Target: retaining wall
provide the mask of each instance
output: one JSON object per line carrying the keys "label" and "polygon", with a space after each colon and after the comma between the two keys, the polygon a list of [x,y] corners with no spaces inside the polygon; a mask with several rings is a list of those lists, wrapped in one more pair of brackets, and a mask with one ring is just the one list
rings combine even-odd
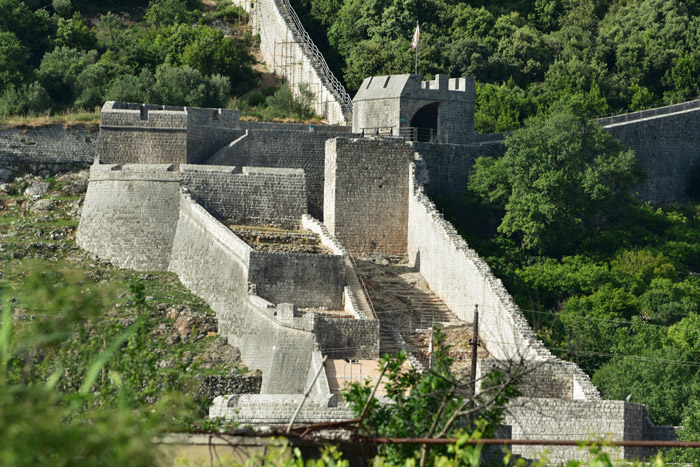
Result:
{"label": "retaining wall", "polygon": [[[248,395],[220,396],[215,399],[209,413],[209,417],[223,417],[227,419],[236,419],[240,424],[263,425],[279,425],[286,426],[291,419],[304,395],[289,395],[268,395],[252,396]],[[329,407],[327,403],[312,398],[305,402],[294,423],[302,423],[337,422],[352,419],[353,415],[351,410],[341,407]]]}
{"label": "retaining wall", "polygon": [[302,307],[322,307],[334,310],[343,310],[343,293],[345,285],[345,265],[343,257],[334,255],[272,253],[253,251],[251,255],[248,281],[256,286],[256,293],[262,297],[274,303],[293,303]]}
{"label": "retaining wall", "polygon": [[219,218],[224,218],[243,225],[250,224],[274,225],[289,228],[298,227],[301,216],[306,213],[307,206],[305,177],[302,169],[277,169],[250,167],[235,167],[192,165],[181,165],[182,182],[196,199],[205,209]]}
{"label": "retaining wall", "polygon": [[[343,94],[345,91],[335,78],[328,78],[324,71],[325,61],[308,37],[293,20],[291,8],[285,0],[258,0],[254,2],[247,0],[233,0],[233,4],[242,8],[249,14],[254,26],[260,35],[260,52],[269,70],[285,78],[294,92],[298,95],[300,83],[306,83],[314,96],[314,107],[317,114],[323,116],[332,124],[347,125],[351,120],[351,106],[345,102]],[[345,98],[349,101],[349,95]]]}
{"label": "retaining wall", "polygon": [[91,124],[66,126],[62,125],[46,125],[34,127],[25,126],[11,127],[0,126],[0,168],[20,164],[45,165],[58,166],[78,164],[84,167],[89,166],[96,157],[99,126]]}
{"label": "retaining wall", "polygon": [[410,146],[393,140],[334,138],[326,143],[324,202],[324,223],[332,234],[352,253],[372,253],[376,252],[400,254],[406,252],[406,235],[408,219],[408,174],[412,151]]}
{"label": "retaining wall", "polygon": [[138,270],[164,270],[168,268],[179,211],[179,173],[173,171],[172,165],[128,165],[122,166],[96,163],[91,166],[90,178],[76,239],[78,244],[86,250],[108,259],[120,267]]}
{"label": "retaining wall", "polygon": [[[244,166],[285,168],[303,169],[306,179],[306,191],[308,199],[307,209],[309,214],[318,219],[322,219],[323,213],[323,197],[325,148],[326,140],[336,135],[332,132],[316,132],[289,130],[277,130],[273,131],[259,130],[247,130],[246,134],[220,150],[213,157],[207,161],[207,165]],[[347,134],[344,130],[338,134]]]}

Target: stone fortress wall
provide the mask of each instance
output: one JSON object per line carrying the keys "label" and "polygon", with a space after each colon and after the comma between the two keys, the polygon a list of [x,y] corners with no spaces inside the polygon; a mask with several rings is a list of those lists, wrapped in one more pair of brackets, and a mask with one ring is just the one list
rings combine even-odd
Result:
{"label": "stone fortress wall", "polygon": [[[122,266],[141,270],[169,269],[177,273],[184,285],[208,301],[217,314],[220,331],[242,350],[242,358],[249,367],[262,370],[264,375],[261,391],[268,394],[283,392],[299,393],[305,388],[314,352],[335,352],[338,358],[377,358],[379,325],[361,305],[363,298],[355,297],[359,288],[347,279],[347,255],[321,224],[305,214],[307,205],[304,172],[298,169],[227,167],[182,164],[177,171],[172,164],[102,164],[98,161],[91,167],[91,178],[77,238],[81,246]],[[320,232],[322,240],[336,254],[322,255],[267,253],[253,250],[213,216],[234,217],[246,211],[245,220],[291,226],[293,217]],[[357,318],[353,320],[298,313],[295,305],[346,310]],[[331,400],[330,391],[315,396],[327,407]]]}
{"label": "stone fortress wall", "polygon": [[102,163],[173,163],[176,168],[181,164],[191,163],[196,164],[202,163],[215,151],[242,134],[238,124],[239,111],[227,109],[210,109],[142,104],[128,104],[110,101],[104,104],[101,114],[100,135],[98,150]]}
{"label": "stone fortress wall", "polygon": [[637,194],[640,199],[656,203],[669,203],[686,199],[692,170],[700,166],[700,136],[698,129],[700,122],[700,100],[686,103],[613,117],[598,120],[602,125],[626,146],[634,150],[637,158],[648,176],[639,188]]}
{"label": "stone fortress wall", "polygon": [[349,134],[350,127],[341,127],[336,130],[309,131],[307,124],[307,130],[296,129],[277,128],[269,130],[262,128],[253,128],[247,129],[244,135],[231,142],[221,149],[207,161],[207,164],[224,165],[244,165],[249,166],[303,169],[307,184],[306,188],[308,199],[308,212],[314,217],[322,220],[323,212],[324,165],[326,141],[330,138]]}
{"label": "stone fortress wall", "polygon": [[68,166],[88,167],[94,159],[97,153],[99,126],[90,124],[65,126],[57,124],[38,126],[26,126],[0,127],[0,169],[19,165],[30,165],[31,170],[38,173],[40,165],[50,167],[57,172]]}
{"label": "stone fortress wall", "polygon": [[352,111],[352,102],[341,83],[335,78],[325,62],[325,60],[304,29],[288,0],[233,0],[233,4],[242,7],[249,15],[255,29],[260,35],[260,51],[264,61],[273,73],[283,77],[298,96],[300,85],[306,85],[314,96],[314,107],[317,114],[326,118],[330,124],[345,125],[350,123]]}
{"label": "stone fortress wall", "polygon": [[[506,361],[522,359],[529,368],[524,397],[512,407],[519,417],[507,420],[515,437],[541,437],[558,432],[583,439],[589,436],[593,426],[606,427],[619,439],[659,436],[669,430],[649,424],[645,409],[634,404],[602,402],[596,389],[578,366],[554,358],[538,339],[499,280],[438,212],[426,193],[448,196],[462,190],[459,172],[467,171],[479,150],[499,152],[499,143],[475,143],[466,145],[411,143],[395,138],[333,138],[333,131],[325,131],[323,160],[309,150],[306,168],[282,168],[283,149],[257,151],[254,145],[227,160],[225,152],[257,131],[260,141],[275,131],[249,128],[248,136],[234,118],[223,131],[236,130],[227,146],[206,162],[210,164],[248,159],[281,166],[262,168],[185,164],[189,154],[172,152],[165,164],[130,164],[133,155],[126,149],[123,162],[94,165],[78,235],[78,244],[125,267],[140,269],[169,269],[177,273],[184,284],[211,304],[217,315],[221,332],[240,348],[246,365],[263,370],[262,398],[221,398],[212,413],[237,411],[252,420],[278,420],[286,415],[287,400],[306,388],[320,353],[342,358],[369,358],[378,356],[379,323],[372,317],[344,247],[352,251],[366,251],[366,243],[352,241],[367,237],[383,248],[405,249],[413,266],[459,318],[470,323],[476,303],[481,310],[481,334],[493,359],[480,362],[480,375]],[[318,261],[302,256],[266,254],[254,251],[216,219],[256,208],[259,212],[242,216],[260,222],[286,224],[300,214],[303,224],[316,230],[334,254]],[[342,413],[321,379],[316,386],[309,417],[332,419]],[[311,205],[306,172],[323,182],[324,197],[319,205],[329,229],[303,212]],[[295,307],[308,298],[306,305],[340,306],[359,319],[349,320],[304,313]],[[316,133],[296,128],[270,148],[294,141],[317,148]],[[563,450],[561,459],[581,456],[575,449]],[[389,237],[372,225],[389,226]],[[370,220],[362,216],[379,206]],[[405,236],[403,247],[394,240]],[[212,109],[200,115],[215,115]],[[277,154],[269,159],[260,154]]]}

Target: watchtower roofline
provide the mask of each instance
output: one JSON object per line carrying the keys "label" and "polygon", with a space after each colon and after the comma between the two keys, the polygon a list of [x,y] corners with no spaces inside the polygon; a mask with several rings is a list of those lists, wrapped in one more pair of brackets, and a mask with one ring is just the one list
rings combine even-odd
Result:
{"label": "watchtower roofline", "polygon": [[475,85],[474,78],[450,78],[446,75],[437,74],[433,80],[422,81],[420,75],[414,74],[378,76],[365,78],[353,101],[353,132],[365,135],[381,135],[407,138],[418,141],[464,144],[474,139],[473,123],[474,119]]}

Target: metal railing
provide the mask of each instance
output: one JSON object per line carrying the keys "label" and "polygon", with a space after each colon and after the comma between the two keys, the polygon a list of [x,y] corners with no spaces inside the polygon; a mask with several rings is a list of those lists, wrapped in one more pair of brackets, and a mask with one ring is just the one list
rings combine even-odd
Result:
{"label": "metal railing", "polygon": [[363,137],[366,136],[388,137],[397,138],[401,138],[408,141],[433,142],[437,142],[437,134],[435,129],[429,128],[407,127],[402,127],[398,128],[394,127],[369,127],[360,129],[360,133]]}
{"label": "metal railing", "polygon": [[601,126],[633,121],[657,116],[666,115],[681,111],[700,108],[700,99],[646,110],[637,111],[624,114],[606,117],[599,117],[597,120]]}
{"label": "metal railing", "polygon": [[347,105],[350,112],[353,112],[353,104],[351,96],[347,92],[342,84],[334,75],[327,64],[323,55],[313,41],[308,33],[304,28],[298,16],[288,0],[281,0],[282,4],[287,8],[288,12],[298,31],[308,52],[315,58],[320,65],[323,72],[328,80],[330,85],[338,94],[343,104]]}

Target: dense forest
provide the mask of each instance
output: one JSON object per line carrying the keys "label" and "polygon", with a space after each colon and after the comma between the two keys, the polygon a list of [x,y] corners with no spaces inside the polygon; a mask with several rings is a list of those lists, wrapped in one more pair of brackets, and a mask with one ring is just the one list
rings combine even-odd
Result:
{"label": "dense forest", "polygon": [[107,99],[131,102],[152,102],[182,105],[226,107],[231,96],[238,96],[253,88],[258,76],[251,66],[255,61],[250,51],[253,40],[251,34],[233,34],[225,36],[220,26],[246,15],[226,1],[205,10],[198,0],[175,0],[115,2],[94,2],[74,0],[32,1],[0,0],[0,114],[18,114],[81,109],[93,110]]}
{"label": "dense forest", "polygon": [[586,110],[595,115],[642,109],[661,104],[697,98],[700,84],[700,3],[693,1],[667,0],[469,0],[293,0],[310,32],[325,51],[330,64],[345,81],[352,95],[366,76],[413,72],[414,58],[411,42],[416,22],[420,22],[421,35],[418,50],[418,73],[425,75],[444,73],[454,76],[473,76],[478,81],[476,131],[503,131],[518,128],[527,117],[543,111],[559,100],[578,99],[586,103]]}

